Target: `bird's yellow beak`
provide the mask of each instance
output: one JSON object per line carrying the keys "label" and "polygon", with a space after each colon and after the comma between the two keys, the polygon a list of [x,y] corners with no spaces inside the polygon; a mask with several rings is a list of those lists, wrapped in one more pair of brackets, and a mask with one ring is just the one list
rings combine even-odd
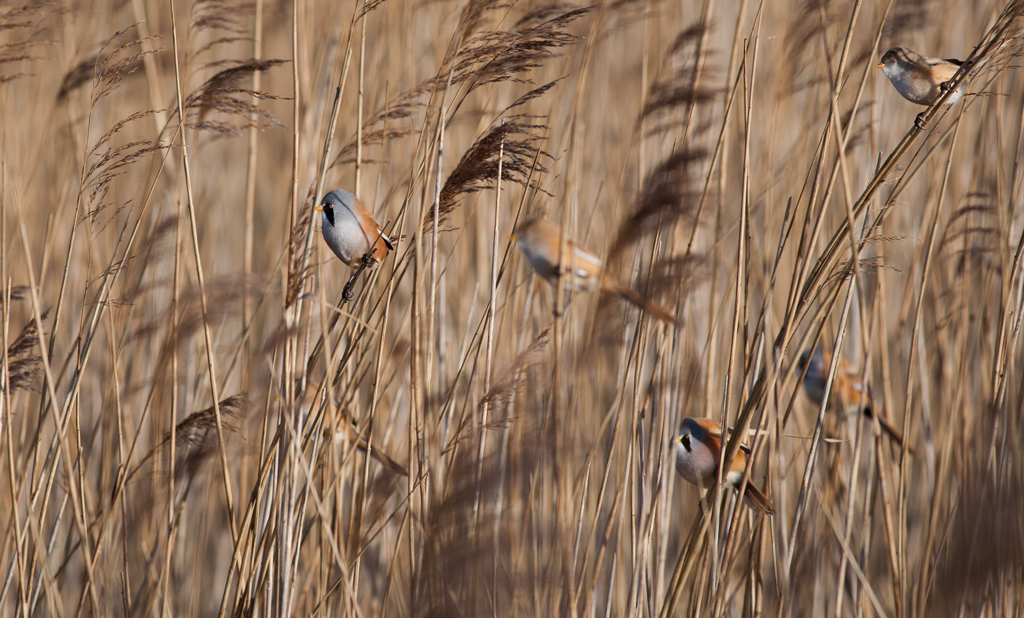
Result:
{"label": "bird's yellow beak", "polygon": [[518,240],[519,236],[517,233],[513,233],[510,237],[510,241],[512,242],[516,242]]}
{"label": "bird's yellow beak", "polygon": [[885,65],[884,63],[880,63],[876,65],[876,68],[882,69],[886,66]]}
{"label": "bird's yellow beak", "polygon": [[320,205],[314,207],[314,210],[323,212],[323,210],[322,206],[318,206]]}

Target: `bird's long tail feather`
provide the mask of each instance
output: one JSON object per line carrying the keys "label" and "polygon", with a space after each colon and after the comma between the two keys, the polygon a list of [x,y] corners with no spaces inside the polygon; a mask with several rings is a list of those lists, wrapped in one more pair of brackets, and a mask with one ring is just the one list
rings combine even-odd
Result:
{"label": "bird's long tail feather", "polygon": [[744,494],[744,502],[751,508],[764,514],[771,515],[774,513],[774,508],[769,499],[752,483],[748,481],[746,487]]}
{"label": "bird's long tail feather", "polygon": [[[864,407],[864,414],[869,418],[877,416],[881,429],[898,445],[902,447],[904,442],[902,432],[891,423],[884,415],[878,414],[874,414],[870,407]],[[916,453],[912,446],[908,444],[907,449],[911,455],[915,455]]]}
{"label": "bird's long tail feather", "polygon": [[617,287],[616,291],[621,297],[642,309],[656,318],[672,324],[678,324],[677,319],[671,313],[648,300],[639,294],[626,287]]}

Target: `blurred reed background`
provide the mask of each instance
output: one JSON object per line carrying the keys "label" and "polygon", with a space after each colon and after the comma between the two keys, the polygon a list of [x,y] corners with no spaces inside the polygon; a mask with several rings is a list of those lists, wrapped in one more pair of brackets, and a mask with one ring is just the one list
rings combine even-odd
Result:
{"label": "blurred reed background", "polygon": [[[3,396],[0,402],[0,606],[4,615],[653,616],[1020,615],[1024,600],[1024,429],[1022,425],[1022,115],[1020,0],[885,0],[498,2],[133,0],[112,2],[5,2],[0,9],[0,262],[3,278]],[[678,327],[654,321],[616,298],[578,294],[556,318],[555,296],[508,241],[518,221],[537,214],[562,222],[621,279],[678,315]],[[670,440],[687,415],[757,431],[751,477],[775,502],[774,517],[755,517],[726,491],[705,517],[696,488],[678,480]],[[312,207],[334,187],[354,191],[400,243],[345,304],[338,301],[350,272],[325,248]],[[902,99],[874,65],[895,44],[932,56],[988,58],[972,75],[965,103],[939,111],[924,132],[911,132],[918,107]],[[803,350],[838,342],[842,354],[869,382],[876,408],[904,429],[915,454],[892,445],[869,419],[813,406],[800,391],[796,360]],[[390,461],[355,448],[367,437]]]}

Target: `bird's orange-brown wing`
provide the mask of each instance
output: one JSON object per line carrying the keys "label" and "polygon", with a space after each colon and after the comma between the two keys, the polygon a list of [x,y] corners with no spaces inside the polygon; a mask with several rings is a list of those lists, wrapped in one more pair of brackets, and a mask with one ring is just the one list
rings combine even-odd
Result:
{"label": "bird's orange-brown wing", "polygon": [[376,221],[373,216],[363,203],[357,199],[355,203],[354,211],[364,232],[367,236],[368,244],[372,244],[372,249],[368,251],[375,262],[383,261],[386,257],[389,250],[395,248],[389,239],[383,232],[382,228]]}

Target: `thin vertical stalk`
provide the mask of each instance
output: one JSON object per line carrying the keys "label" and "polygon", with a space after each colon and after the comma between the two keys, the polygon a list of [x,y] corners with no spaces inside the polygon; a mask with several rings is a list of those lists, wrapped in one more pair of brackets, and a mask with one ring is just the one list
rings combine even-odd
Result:
{"label": "thin vertical stalk", "polygon": [[[252,280],[252,261],[254,234],[254,216],[258,155],[258,143],[259,129],[257,125],[259,117],[254,110],[249,117],[252,124],[249,131],[247,168],[246,174],[245,226],[243,252],[243,270],[245,287],[242,304],[242,323],[243,331],[250,328],[252,296],[247,292]],[[253,44],[253,58],[258,59],[262,58],[263,18],[263,0],[256,0],[254,11]],[[249,360],[251,356],[251,338],[246,337],[242,354],[241,385],[242,391],[247,391],[249,382]],[[252,75],[252,90],[259,93],[262,71],[254,71]]]}
{"label": "thin vertical stalk", "polygon": [[234,517],[233,500],[223,432],[223,422],[219,405],[220,396],[216,373],[213,344],[209,321],[209,314],[206,297],[206,287],[198,241],[198,232],[196,223],[190,166],[185,134],[185,111],[183,103],[182,84],[179,62],[179,50],[175,17],[174,0],[168,0],[172,22],[172,38],[174,54],[176,96],[179,120],[181,126],[180,135],[184,174],[188,201],[188,213],[201,307],[203,332],[206,346],[207,368],[217,431],[222,478],[224,486],[227,513],[233,541],[237,542],[238,534]]}
{"label": "thin vertical stalk", "polygon": [[[499,266],[499,229],[501,186],[504,154],[504,141],[503,137],[499,147],[498,169],[496,183],[493,216],[491,264],[489,292],[489,301],[486,320],[486,345],[484,379],[484,390],[485,398],[489,395],[492,383],[495,309],[498,300],[496,296],[497,290]],[[476,487],[476,497],[474,503],[474,520],[479,514],[482,472],[488,434],[487,430],[491,402],[484,400],[479,421],[480,435],[480,444],[478,452]]]}

